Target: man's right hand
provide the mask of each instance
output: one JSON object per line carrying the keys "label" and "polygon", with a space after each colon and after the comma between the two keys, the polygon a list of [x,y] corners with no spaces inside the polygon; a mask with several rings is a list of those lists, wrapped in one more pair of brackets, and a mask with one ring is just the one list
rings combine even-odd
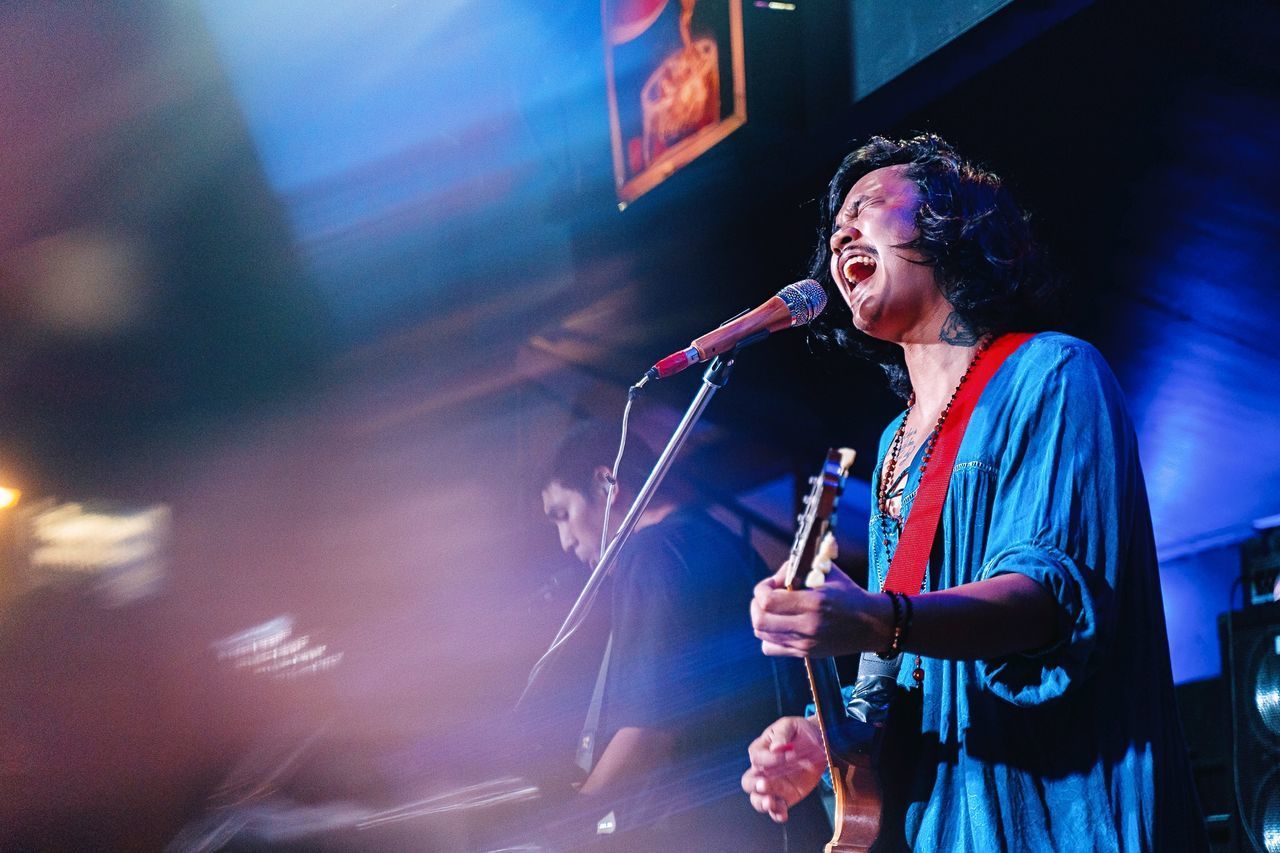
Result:
{"label": "man's right hand", "polygon": [[798,717],[785,717],[774,722],[749,747],[750,768],[742,776],[742,785],[756,811],[768,814],[777,822],[786,822],[789,808],[799,802],[815,788],[827,766],[819,728],[815,720]]}

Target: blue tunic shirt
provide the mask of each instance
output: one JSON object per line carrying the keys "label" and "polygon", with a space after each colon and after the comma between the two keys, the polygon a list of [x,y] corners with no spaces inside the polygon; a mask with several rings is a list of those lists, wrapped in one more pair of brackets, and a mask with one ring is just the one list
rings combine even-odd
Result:
{"label": "blue tunic shirt", "polygon": [[[906,778],[902,807],[881,833],[883,841],[920,850],[959,851],[1207,850],[1174,699],[1155,547],[1136,439],[1117,381],[1097,351],[1086,342],[1048,332],[1032,339],[1011,355],[988,385],[973,414],[959,451],[928,576],[928,590],[944,589],[1010,572],[1027,575],[1042,585],[1059,605],[1058,641],[1042,651],[980,661],[924,660],[918,738],[911,749],[883,756]],[[877,590],[888,565],[878,508],[873,507],[870,525],[870,585]],[[908,514],[919,482],[914,464],[904,485],[903,512]],[[882,436],[876,479],[899,421],[895,419]],[[911,690],[914,656],[905,655],[899,684]]]}

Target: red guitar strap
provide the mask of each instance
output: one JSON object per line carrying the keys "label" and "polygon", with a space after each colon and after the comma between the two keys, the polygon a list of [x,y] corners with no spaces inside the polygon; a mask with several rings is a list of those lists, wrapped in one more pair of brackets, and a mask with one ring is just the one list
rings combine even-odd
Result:
{"label": "red guitar strap", "polygon": [[961,387],[939,434],[936,438],[928,467],[921,482],[883,585],[884,590],[910,595],[918,594],[922,588],[929,559],[939,526],[940,515],[946,499],[950,478],[959,448],[969,421],[979,399],[988,382],[1008,357],[1034,334],[1028,333],[1008,333],[993,341]]}

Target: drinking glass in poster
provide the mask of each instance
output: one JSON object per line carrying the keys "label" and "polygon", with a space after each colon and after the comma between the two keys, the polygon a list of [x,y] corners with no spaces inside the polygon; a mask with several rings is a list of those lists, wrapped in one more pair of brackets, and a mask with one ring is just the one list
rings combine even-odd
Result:
{"label": "drinking glass in poster", "polygon": [[615,178],[619,201],[626,205],[657,185],[741,126],[746,120],[741,0],[602,0],[606,53],[606,69]]}

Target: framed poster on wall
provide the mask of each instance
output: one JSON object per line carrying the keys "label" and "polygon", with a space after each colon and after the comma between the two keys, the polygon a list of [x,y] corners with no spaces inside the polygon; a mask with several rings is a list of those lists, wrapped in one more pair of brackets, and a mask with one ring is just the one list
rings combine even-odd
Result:
{"label": "framed poster on wall", "polygon": [[711,148],[746,121],[746,109],[741,0],[602,0],[606,72],[615,181],[621,209]]}

